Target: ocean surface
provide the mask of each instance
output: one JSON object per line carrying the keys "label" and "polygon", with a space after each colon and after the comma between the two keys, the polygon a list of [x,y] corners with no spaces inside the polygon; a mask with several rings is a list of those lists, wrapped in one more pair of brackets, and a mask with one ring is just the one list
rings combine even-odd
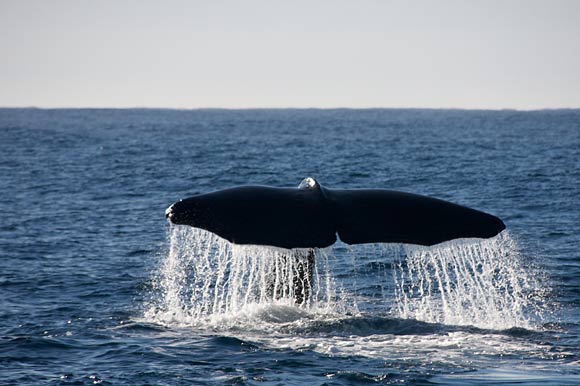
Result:
{"label": "ocean surface", "polygon": [[[399,109],[339,110],[202,110],[0,109],[0,385],[346,385],[369,384],[430,385],[580,385],[580,109],[529,112]],[[280,274],[271,262],[280,262],[281,251],[271,248],[234,246],[204,231],[168,224],[163,213],[172,202],[192,195],[245,184],[291,187],[312,176],[329,188],[382,188],[428,195],[489,212],[503,219],[508,230],[491,240],[457,240],[429,248],[406,245],[337,245],[316,252],[315,286],[309,304],[298,306],[287,296],[274,299],[259,296],[259,278]]]}

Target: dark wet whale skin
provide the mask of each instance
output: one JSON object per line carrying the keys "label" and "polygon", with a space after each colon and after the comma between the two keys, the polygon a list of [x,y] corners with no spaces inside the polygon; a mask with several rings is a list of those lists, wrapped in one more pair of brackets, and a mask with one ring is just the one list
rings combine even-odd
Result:
{"label": "dark wet whale skin", "polygon": [[166,215],[173,223],[193,226],[210,231],[234,243],[264,245],[286,248],[323,248],[335,244],[337,235],[346,244],[386,242],[408,243],[428,246],[459,238],[490,238],[505,229],[504,223],[498,218],[489,214],[441,200],[415,194],[379,189],[353,189],[349,190],[327,189],[311,178],[306,178],[299,188],[282,188],[262,186],[242,186],[194,196],[177,202],[167,209]]}

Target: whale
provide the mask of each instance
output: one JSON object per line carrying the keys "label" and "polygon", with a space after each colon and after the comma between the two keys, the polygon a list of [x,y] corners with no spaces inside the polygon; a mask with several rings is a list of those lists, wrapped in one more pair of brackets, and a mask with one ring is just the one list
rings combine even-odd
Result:
{"label": "whale", "polygon": [[241,186],[200,194],[177,201],[167,208],[165,214],[167,219],[174,224],[191,226],[209,231],[234,244],[263,245],[288,249],[307,248],[325,248],[334,244],[338,239],[347,244],[384,243],[399,243],[431,246],[451,240],[467,238],[492,238],[505,229],[503,221],[494,215],[436,198],[404,192],[381,189],[336,189],[326,188],[313,178],[307,177],[297,187]]}

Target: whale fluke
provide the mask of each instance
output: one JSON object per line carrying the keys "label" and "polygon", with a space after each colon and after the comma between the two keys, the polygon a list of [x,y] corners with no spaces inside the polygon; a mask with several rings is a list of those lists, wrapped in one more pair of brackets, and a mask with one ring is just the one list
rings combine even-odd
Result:
{"label": "whale fluke", "polygon": [[405,243],[429,246],[459,238],[491,238],[506,228],[499,218],[489,214],[445,201],[420,195],[380,189],[353,189],[345,190],[324,188],[312,178],[307,178],[296,188],[282,188],[262,186],[242,186],[194,196],[174,203],[166,211],[166,217],[175,224],[183,224],[207,230],[233,243],[274,246],[284,248],[323,248],[334,244],[338,237],[347,244],[375,243]]}

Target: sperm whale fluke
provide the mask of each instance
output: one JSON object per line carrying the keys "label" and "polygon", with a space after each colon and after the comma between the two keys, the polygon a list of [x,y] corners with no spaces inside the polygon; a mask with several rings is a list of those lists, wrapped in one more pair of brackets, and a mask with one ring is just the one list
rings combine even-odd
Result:
{"label": "sperm whale fluke", "polygon": [[282,188],[262,186],[242,186],[194,196],[174,203],[166,211],[166,217],[175,224],[183,224],[204,229],[237,244],[265,245],[286,248],[325,248],[336,242],[337,235],[346,244],[377,243],[405,243],[429,246],[459,238],[490,238],[505,230],[505,225],[499,218],[486,213],[438,199],[409,193],[378,189],[327,189],[311,178],[305,178],[298,188]]}

